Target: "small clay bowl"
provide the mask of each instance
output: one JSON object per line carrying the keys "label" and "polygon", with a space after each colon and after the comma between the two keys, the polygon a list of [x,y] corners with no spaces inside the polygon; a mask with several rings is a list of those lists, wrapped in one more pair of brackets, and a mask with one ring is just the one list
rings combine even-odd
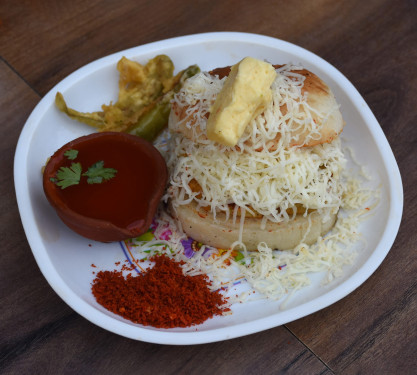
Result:
{"label": "small clay bowl", "polygon": [[[133,135],[115,132],[102,132],[80,137],[68,143],[55,152],[46,165],[43,176],[43,186],[46,197],[61,219],[67,226],[80,235],[93,240],[104,242],[119,241],[136,237],[146,232],[149,228],[165,189],[168,177],[167,167],[164,159],[158,150],[150,143],[145,140]],[[62,167],[71,167],[72,163],[80,163],[82,168],[82,174],[98,161],[104,161],[104,167],[116,169],[114,177],[99,183],[88,183],[86,176],[82,175],[78,184],[63,188],[57,185],[57,171]],[[70,150],[78,150],[77,156],[73,161],[65,153]]]}

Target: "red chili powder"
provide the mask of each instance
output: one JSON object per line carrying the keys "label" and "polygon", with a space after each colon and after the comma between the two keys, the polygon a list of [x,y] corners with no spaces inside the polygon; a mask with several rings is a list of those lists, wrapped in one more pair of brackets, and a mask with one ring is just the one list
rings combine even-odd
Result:
{"label": "red chili powder", "polygon": [[216,315],[221,315],[230,309],[225,306],[225,298],[217,291],[211,292],[208,287],[212,284],[206,275],[189,276],[182,273],[181,263],[175,261],[164,255],[151,257],[151,261],[155,262],[154,266],[138,276],[128,275],[124,277],[121,271],[99,271],[92,285],[92,291],[98,303],[110,311],[136,323],[161,328],[186,327],[199,324]]}

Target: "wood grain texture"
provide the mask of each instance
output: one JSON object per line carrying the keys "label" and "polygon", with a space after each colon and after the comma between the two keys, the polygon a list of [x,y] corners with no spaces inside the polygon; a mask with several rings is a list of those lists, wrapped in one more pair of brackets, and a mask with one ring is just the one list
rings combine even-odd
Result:
{"label": "wood grain texture", "polygon": [[[2,248],[0,257],[0,374],[125,374],[129,373],[182,374],[279,374],[414,374],[417,363],[417,300],[416,295],[417,203],[417,108],[417,7],[414,1],[391,1],[387,0],[353,1],[308,0],[242,2],[234,0],[161,1],[53,0],[2,0],[0,7],[0,100],[1,116],[0,161],[1,173],[0,229]],[[385,261],[365,283],[347,297],[325,309],[289,324],[245,337],[217,343],[192,346],[163,346],[134,341],[110,333],[92,324],[74,312],[55,294],[39,271],[26,240],[17,209],[13,181],[13,160],[15,147],[24,122],[42,96],[72,71],[96,59],[124,49],[166,38],[207,31],[233,31],[252,32],[277,37],[302,46],[324,58],[345,74],[362,94],[378,120],[394,152],[403,178],[405,207],[399,234]]]}

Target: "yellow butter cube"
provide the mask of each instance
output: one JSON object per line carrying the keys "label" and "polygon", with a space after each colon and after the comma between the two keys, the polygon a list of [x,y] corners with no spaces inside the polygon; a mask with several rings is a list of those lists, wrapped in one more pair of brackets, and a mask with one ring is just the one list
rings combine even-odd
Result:
{"label": "yellow butter cube", "polygon": [[218,94],[207,122],[207,137],[211,140],[227,146],[235,146],[242,135],[247,126],[254,117],[261,113],[272,99],[272,94],[271,85],[276,77],[276,72],[272,65],[263,61],[251,57],[247,57],[232,67],[229,76],[228,76],[220,93]]}

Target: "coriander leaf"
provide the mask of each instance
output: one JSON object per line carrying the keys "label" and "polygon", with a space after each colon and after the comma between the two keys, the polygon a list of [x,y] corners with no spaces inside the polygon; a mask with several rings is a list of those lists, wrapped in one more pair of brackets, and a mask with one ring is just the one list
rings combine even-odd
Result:
{"label": "coriander leaf", "polygon": [[78,154],[78,150],[70,149],[72,150],[67,150],[64,154],[69,160],[73,160],[76,159],[76,158]]}
{"label": "coriander leaf", "polygon": [[238,261],[244,259],[244,255],[240,252],[238,252],[236,256],[235,255],[234,259],[237,263]]}
{"label": "coriander leaf", "polygon": [[102,183],[104,179],[105,180],[108,180],[114,177],[117,172],[117,170],[112,168],[104,168],[104,161],[98,161],[98,162],[94,164],[88,168],[87,172],[83,173],[83,176],[87,176],[88,177],[87,182],[90,184]]}
{"label": "coriander leaf", "polygon": [[66,187],[78,184],[80,181],[82,168],[80,163],[72,163],[70,167],[62,167],[57,171],[56,176],[57,180],[56,185],[60,186],[63,189],[67,188]]}

